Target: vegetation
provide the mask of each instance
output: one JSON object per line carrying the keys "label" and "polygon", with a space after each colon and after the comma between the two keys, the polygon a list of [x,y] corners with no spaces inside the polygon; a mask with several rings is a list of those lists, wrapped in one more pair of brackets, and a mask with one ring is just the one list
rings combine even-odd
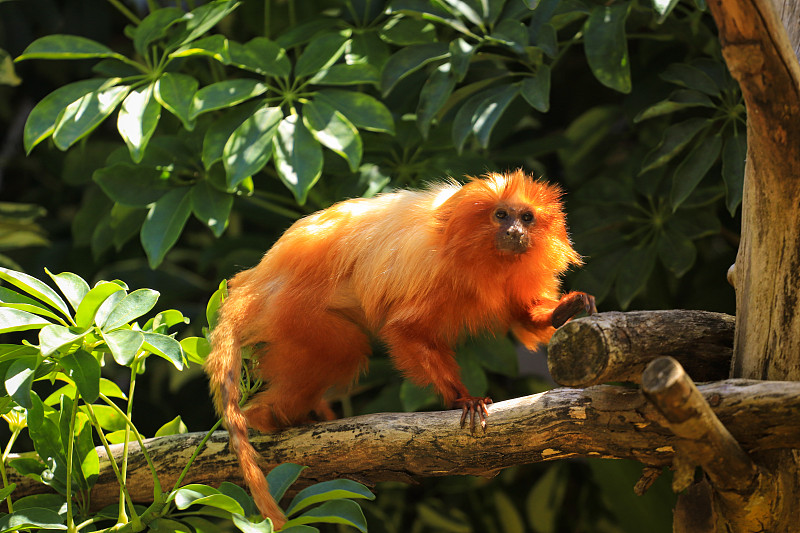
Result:
{"label": "vegetation", "polygon": [[[0,373],[6,384],[2,406],[12,430],[5,451],[33,449],[54,463],[13,462],[19,472],[40,476],[63,495],[37,501],[57,523],[74,529],[103,526],[101,519],[159,518],[149,527],[171,529],[177,487],[154,495],[162,507],[150,515],[122,501],[112,515],[93,513],[83,499],[92,482],[93,446],[126,435],[158,434],[160,426],[178,415],[197,431],[214,425],[200,370],[205,303],[222,278],[253,263],[294,219],[346,197],[374,195],[387,188],[423,185],[427,181],[519,167],[564,185],[575,246],[588,263],[566,280],[568,287],[596,294],[601,309],[690,307],[733,312],[733,294],[723,276],[735,256],[745,154],[744,107],[737,85],[726,71],[705,2],[644,2],[625,0],[604,5],[585,0],[420,0],[236,1],[188,2],[187,9],[141,2],[133,9],[120,2],[0,2],[0,120],[8,133],[0,149],[0,223],[4,280],[30,296],[2,288],[3,331],[10,339],[0,358]],[[413,488],[386,485],[365,509],[372,531],[634,531],[644,522],[668,531],[672,500],[658,484],[645,501],[626,496],[639,473],[635,465],[582,462],[512,469],[492,480],[454,479]],[[472,394],[506,398],[545,388],[542,378],[517,379],[517,356],[511,339],[473,339],[458,353],[465,381]],[[341,403],[341,414],[436,407],[433,394],[399,382],[384,358],[377,355],[368,378]],[[226,485],[217,492],[197,488],[185,501],[215,505],[219,513],[251,514],[244,493]],[[51,289],[16,270],[39,275],[45,267],[62,273],[51,277],[73,309]],[[151,311],[158,295],[171,308],[138,326],[133,322]],[[109,322],[108,314],[128,297],[136,310]],[[15,511],[26,508],[7,485],[4,491]],[[37,424],[56,431],[57,441],[37,435]],[[112,411],[121,415],[108,425],[95,412]],[[3,530],[28,527],[7,515]],[[136,411],[130,409],[135,381],[140,383]],[[186,520],[183,526],[199,530],[210,526]],[[31,446],[25,447],[25,413]]]}

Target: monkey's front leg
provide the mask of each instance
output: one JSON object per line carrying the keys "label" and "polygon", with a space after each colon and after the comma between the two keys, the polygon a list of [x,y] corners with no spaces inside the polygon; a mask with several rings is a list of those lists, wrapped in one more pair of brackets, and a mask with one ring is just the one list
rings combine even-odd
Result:
{"label": "monkey's front leg", "polygon": [[462,409],[461,428],[465,426],[468,416],[470,420],[470,429],[474,433],[477,419],[485,432],[488,411],[487,406],[493,402],[489,397],[475,397],[471,396],[459,377],[460,370],[450,346],[421,324],[415,324],[395,322],[386,325],[381,332],[381,337],[389,344],[390,354],[396,367],[415,384],[422,386],[433,385],[448,406]]}
{"label": "monkey's front leg", "polygon": [[580,312],[585,311],[589,316],[597,312],[594,296],[583,292],[571,292],[562,296],[552,313],[551,318],[551,323],[554,328],[559,328],[571,318]]}

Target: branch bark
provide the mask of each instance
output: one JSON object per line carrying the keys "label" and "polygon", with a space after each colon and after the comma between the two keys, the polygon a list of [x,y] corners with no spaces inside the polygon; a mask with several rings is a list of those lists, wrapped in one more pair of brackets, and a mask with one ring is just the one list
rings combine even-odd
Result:
{"label": "branch bark", "polygon": [[625,381],[638,383],[647,364],[661,356],[669,355],[676,358],[695,381],[721,380],[728,377],[732,353],[735,318],[726,314],[688,310],[666,310],[662,311],[606,312],[571,321],[557,330],[548,347],[548,366],[553,379],[561,385],[584,387],[603,383]]}
{"label": "branch bark", "polygon": [[[423,477],[468,474],[488,477],[509,466],[573,457],[631,458],[654,468],[671,464],[679,438],[673,435],[662,415],[635,388],[600,386],[586,389],[559,389],[491,405],[487,433],[473,436],[459,428],[460,411],[368,415],[288,429],[270,435],[253,435],[252,440],[267,470],[284,461],[310,466],[303,474],[300,485],[344,476],[370,484],[388,480],[410,482]],[[734,380],[700,386],[699,390],[746,450],[766,450],[800,445],[800,383],[775,383]],[[227,448],[227,432],[215,432],[183,482],[217,485],[223,481],[241,481],[238,464]],[[204,434],[194,433],[146,440],[146,445],[154,461],[163,487],[171,487]],[[152,479],[137,445],[133,444],[129,463],[128,486],[135,501],[146,502],[152,500]],[[92,492],[92,506],[101,507],[117,501],[118,491],[106,454],[101,448],[101,474]],[[44,490],[46,486],[11,474],[11,481],[18,483],[15,495],[20,496]],[[120,445],[113,447],[114,456],[122,452]]]}

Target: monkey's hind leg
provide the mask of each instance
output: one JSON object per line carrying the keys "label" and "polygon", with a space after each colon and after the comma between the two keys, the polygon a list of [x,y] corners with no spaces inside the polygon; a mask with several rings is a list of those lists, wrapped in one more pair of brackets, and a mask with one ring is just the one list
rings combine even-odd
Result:
{"label": "monkey's hind leg", "polygon": [[266,384],[266,388],[251,398],[243,408],[249,426],[260,431],[267,432],[283,427],[304,423],[310,420],[309,414],[313,411],[328,419],[334,417],[333,412],[323,399],[324,393],[333,386],[349,386],[365,366],[370,349],[367,335],[352,323],[329,313],[322,313],[313,332],[284,330],[284,334],[295,333],[271,341],[262,355],[255,371]]}

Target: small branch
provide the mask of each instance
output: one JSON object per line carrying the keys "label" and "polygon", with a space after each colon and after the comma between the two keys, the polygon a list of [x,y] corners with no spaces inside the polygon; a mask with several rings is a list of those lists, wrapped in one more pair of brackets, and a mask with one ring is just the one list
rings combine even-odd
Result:
{"label": "small branch", "polygon": [[[411,482],[423,477],[457,475],[491,476],[506,467],[569,457],[629,458],[658,469],[671,463],[679,440],[668,428],[667,422],[636,388],[599,386],[586,389],[558,389],[491,405],[486,434],[471,435],[459,427],[460,411],[373,414],[286,429],[272,434],[253,434],[251,440],[263,459],[265,470],[285,461],[310,466],[304,471],[298,486],[333,478],[351,478],[370,484],[389,480]],[[747,451],[800,447],[800,383],[733,380],[700,386],[700,392]],[[227,432],[214,432],[184,479],[184,483],[205,483],[215,486],[224,481],[241,482],[237,460],[229,453]],[[205,433],[194,433],[145,440],[163,486],[172,486]],[[130,445],[128,488],[134,501],[152,501],[152,477],[136,442]],[[116,481],[105,453],[101,448],[100,476],[92,492],[92,503],[99,508],[117,501]],[[12,473],[9,481],[18,483],[15,497],[46,491],[48,487]],[[121,444],[111,447],[114,456],[122,452]]]}
{"label": "small branch", "polygon": [[779,476],[757,466],[719,419],[698,389],[677,361],[670,357],[662,357],[649,364],[642,377],[642,391],[664,416],[672,432],[681,439],[676,446],[677,453],[683,470],[690,473],[694,464],[702,466],[710,484],[713,501],[724,512],[718,513],[717,531],[773,531],[775,526],[772,506],[763,502],[777,502],[781,485]]}
{"label": "small branch", "polygon": [[694,380],[701,381],[721,380],[728,377],[733,343],[735,320],[733,316],[703,311],[672,310],[668,311],[607,312],[571,321],[556,331],[548,346],[548,365],[553,379],[561,385],[584,387],[603,383],[625,381],[638,382],[647,364],[660,356],[671,355],[681,362]]}
{"label": "small branch", "polygon": [[716,416],[695,385],[678,362],[670,357],[662,357],[650,363],[642,376],[642,391],[665,417],[673,433],[684,440],[678,445],[679,452],[703,468],[714,486],[720,490],[750,493],[756,485],[759,470]]}

